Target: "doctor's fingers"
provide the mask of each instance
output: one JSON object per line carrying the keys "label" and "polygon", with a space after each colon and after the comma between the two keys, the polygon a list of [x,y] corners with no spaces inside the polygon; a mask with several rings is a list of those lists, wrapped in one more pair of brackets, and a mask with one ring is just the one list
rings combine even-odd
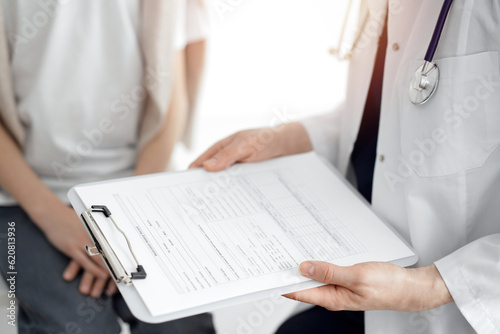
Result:
{"label": "doctor's fingers", "polygon": [[217,171],[222,170],[237,162],[251,162],[265,160],[279,155],[280,150],[283,140],[278,140],[281,138],[278,133],[268,128],[263,128],[259,129],[253,129],[241,131],[216,144],[205,153],[192,165],[202,166],[211,171]]}
{"label": "doctor's fingers", "polygon": [[326,283],[328,285],[312,289],[297,292],[285,295],[284,296],[291,299],[324,307],[330,310],[356,310],[360,308],[353,302],[358,296],[347,287],[354,284],[357,280],[354,267],[341,267],[326,262],[316,261],[305,261],[299,266],[299,270],[302,275],[320,282]]}
{"label": "doctor's fingers", "polygon": [[195,162],[192,166],[202,166],[209,171],[219,171],[227,168],[236,162],[242,162],[255,161],[256,153],[259,149],[259,145],[255,135],[253,135],[254,130],[247,130],[235,134],[217,143],[213,146]]}
{"label": "doctor's fingers", "polygon": [[230,136],[219,141],[213,145],[208,149],[193,162],[191,164],[188,168],[198,168],[203,166],[204,162],[208,160],[214,156],[215,154],[221,150],[231,142],[232,142],[234,138],[237,134],[234,134]]}
{"label": "doctor's fingers", "polygon": [[336,311],[349,310],[353,311],[362,310],[361,303],[358,301],[362,298],[349,290],[341,286],[331,285],[326,285],[320,287],[296,292],[294,293],[284,295],[284,297],[297,301],[320,306],[332,311]]}
{"label": "doctor's fingers", "polygon": [[226,146],[213,155],[211,158],[203,162],[203,167],[209,171],[218,171],[223,170],[227,168],[233,164],[237,162],[242,162],[255,161],[255,154],[256,150],[252,143],[250,143],[245,140],[239,140],[235,139]]}

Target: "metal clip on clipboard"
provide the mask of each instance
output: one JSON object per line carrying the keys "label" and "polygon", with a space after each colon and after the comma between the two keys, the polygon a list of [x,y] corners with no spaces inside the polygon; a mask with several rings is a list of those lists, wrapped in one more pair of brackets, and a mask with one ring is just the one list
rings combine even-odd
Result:
{"label": "metal clip on clipboard", "polygon": [[[132,249],[130,242],[122,230],[118,226],[111,215],[110,211],[106,206],[100,205],[94,205],[89,209],[81,213],[81,217],[83,218],[84,224],[95,246],[94,247],[84,246],[90,256],[102,255],[101,256],[112,275],[116,283],[123,283],[127,285],[131,285],[133,279],[145,279],[147,275],[142,265],[140,265]],[[126,241],[129,249],[137,265],[137,272],[128,273],[125,269],[112,248],[92,215],[93,212],[100,212],[104,214],[106,218],[109,218],[117,230],[122,234]]]}

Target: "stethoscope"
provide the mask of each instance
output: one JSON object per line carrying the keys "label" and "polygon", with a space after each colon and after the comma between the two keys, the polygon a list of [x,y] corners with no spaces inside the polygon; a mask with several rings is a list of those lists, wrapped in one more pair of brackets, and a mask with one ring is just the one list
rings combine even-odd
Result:
{"label": "stethoscope", "polygon": [[409,91],[410,101],[417,106],[423,104],[429,100],[435,92],[438,86],[439,80],[439,67],[432,61],[437,48],[443,28],[447,18],[453,0],[445,0],[442,8],[434,31],[424,59],[424,64],[417,69],[411,80]]}
{"label": "stethoscope", "polygon": [[[441,35],[444,26],[450,9],[454,0],[445,0],[442,7],[430,42],[424,58],[424,64],[417,69],[410,82],[409,93],[410,101],[416,105],[421,105],[428,101],[433,95],[438,87],[439,79],[439,69],[437,65],[433,60]],[[352,1],[350,1],[343,24],[340,38],[337,47],[330,49],[330,53],[336,56],[340,60],[350,60],[368,20],[369,13],[363,18],[361,26],[350,49],[346,51],[342,49],[344,36],[350,11],[352,7]]]}

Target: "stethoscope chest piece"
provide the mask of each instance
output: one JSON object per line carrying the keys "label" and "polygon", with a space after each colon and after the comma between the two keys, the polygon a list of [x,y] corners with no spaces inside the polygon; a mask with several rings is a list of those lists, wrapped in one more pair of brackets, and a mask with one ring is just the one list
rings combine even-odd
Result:
{"label": "stethoscope chest piece", "polygon": [[439,69],[435,63],[426,61],[423,65],[419,67],[413,76],[410,85],[409,89],[409,93],[410,99],[413,104],[419,105],[423,104],[429,100],[436,90],[438,85],[439,79]]}

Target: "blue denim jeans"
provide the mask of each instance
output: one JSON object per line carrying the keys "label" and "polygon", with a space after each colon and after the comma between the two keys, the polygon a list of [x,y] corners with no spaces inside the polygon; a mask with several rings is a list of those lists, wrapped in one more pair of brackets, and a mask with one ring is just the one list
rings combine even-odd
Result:
{"label": "blue denim jeans", "polygon": [[160,324],[149,324],[139,321],[133,316],[119,293],[111,297],[103,296],[97,299],[81,294],[78,289],[81,276],[71,282],[66,282],[62,277],[63,272],[71,260],[49,243],[45,236],[19,206],[0,207],[0,267],[2,275],[7,280],[7,273],[11,271],[8,266],[7,232],[8,222],[15,222],[16,255],[15,262],[15,293],[19,309],[16,321],[20,334],[50,333],[65,334],[95,334],[120,333],[119,318],[129,324],[132,334],[164,333],[215,334],[211,314],[203,314],[187,318]]}

